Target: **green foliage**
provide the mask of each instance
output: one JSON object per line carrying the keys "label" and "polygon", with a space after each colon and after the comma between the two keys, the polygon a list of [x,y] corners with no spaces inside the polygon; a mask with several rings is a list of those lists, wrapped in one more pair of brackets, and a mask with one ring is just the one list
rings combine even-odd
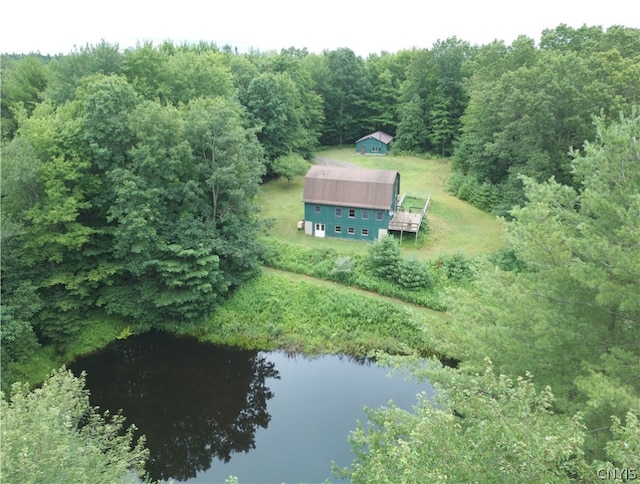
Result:
{"label": "green foliage", "polygon": [[[614,439],[606,444],[607,453],[611,460],[618,468],[635,469],[640,460],[640,426],[637,413],[629,411],[625,417],[626,425],[622,425],[620,419],[615,415],[611,417],[612,423],[611,431]],[[614,467],[610,462],[604,464],[610,469]]]}
{"label": "green foliage", "polygon": [[84,150],[90,150],[90,159],[93,167],[98,174],[123,165],[127,159],[127,151],[133,146],[134,141],[129,120],[132,111],[138,103],[139,99],[137,94],[124,76],[106,76],[100,74],[83,78],[76,92],[77,101],[82,107],[82,113],[79,117],[82,124],[81,135],[85,143]]}
{"label": "green foliage", "polygon": [[473,205],[485,211],[491,211],[496,210],[501,200],[501,192],[499,187],[486,182],[480,182],[474,177],[469,175],[465,175],[460,172],[454,172],[448,183],[448,191],[452,194],[461,199],[469,202]]}
{"label": "green foliage", "polygon": [[398,270],[397,279],[398,284],[405,289],[413,291],[426,288],[431,288],[433,283],[426,265],[415,257],[410,257],[400,262]]}
{"label": "green foliage", "polygon": [[24,320],[16,319],[10,308],[3,304],[0,308],[0,316],[3,322],[0,326],[0,357],[2,380],[2,390],[5,390],[7,383],[16,380],[21,373],[22,366],[33,354],[39,350],[39,344],[30,322]]}
{"label": "green foliage", "polygon": [[394,149],[420,153],[431,152],[446,156],[452,154],[454,144],[460,133],[462,115],[467,104],[467,95],[463,89],[463,78],[465,74],[465,64],[472,55],[473,50],[469,44],[454,37],[441,41],[437,41],[430,50],[424,49],[414,49],[409,55],[410,60],[406,68],[406,79],[401,87],[398,128]]}
{"label": "green foliage", "polygon": [[[259,55],[233,56],[228,60],[238,92],[238,98],[249,114],[256,128],[268,162],[292,152],[308,160],[312,159],[313,153],[317,146],[324,117],[323,108],[323,100],[319,92],[317,84],[307,64],[321,58],[316,55],[311,55],[304,49],[282,49],[280,53],[270,52]],[[270,163],[267,163],[267,173],[272,175]]]}
{"label": "green foliage", "polygon": [[253,79],[247,87],[247,91],[244,95],[247,109],[258,129],[258,137],[265,151],[267,158],[273,160],[287,155],[296,150],[296,143],[298,139],[304,138],[301,117],[300,97],[295,84],[288,73],[263,73]]}
{"label": "green foliage", "polygon": [[400,119],[398,126],[397,135],[394,140],[393,145],[394,152],[410,152],[421,153],[426,150],[426,141],[428,137],[428,131],[425,122],[425,109],[419,96],[416,94],[409,100],[401,105],[400,112]]}
{"label": "green foliage", "polygon": [[472,282],[476,274],[470,259],[461,254],[453,254],[451,255],[445,255],[438,257],[434,265],[439,268],[439,272],[449,281],[456,283],[465,282]]}
{"label": "green foliage", "polygon": [[309,163],[303,158],[301,156],[290,153],[290,154],[281,156],[274,160],[272,164],[272,172],[279,177],[285,177],[289,183],[295,176],[301,176],[305,175],[309,167]]}
{"label": "green foliage", "polygon": [[353,259],[349,256],[340,256],[336,258],[330,274],[334,279],[340,282],[345,282],[352,278],[355,264]]}
{"label": "green foliage", "polygon": [[526,264],[518,258],[513,248],[504,248],[492,254],[489,257],[490,262],[498,267],[503,271],[521,272],[526,270]]}
{"label": "green foliage", "polygon": [[324,52],[329,71],[328,82],[320,92],[324,99],[325,123],[321,140],[324,144],[335,145],[340,145],[353,142],[364,134],[361,127],[365,118],[365,97],[369,87],[363,60],[348,48],[340,48],[335,50]]}
{"label": "green foliage", "polygon": [[399,245],[395,238],[391,236],[387,236],[376,240],[369,248],[365,263],[369,271],[377,277],[389,280],[393,280],[397,277],[400,267],[401,259]]}
{"label": "green foliage", "polygon": [[51,77],[47,87],[46,94],[55,104],[60,105],[75,98],[76,90],[84,78],[97,74],[101,74],[106,76],[122,74],[124,68],[122,55],[117,44],[113,45],[103,40],[99,44],[82,46],[67,55],[57,56],[50,62],[49,67]]}
{"label": "green foliage", "polygon": [[55,372],[39,388],[30,392],[26,385],[14,384],[10,400],[5,400],[4,395],[0,401],[2,418],[1,477],[3,482],[139,482],[138,476],[142,478],[148,453],[144,446],[144,438],[135,438],[135,426],[124,427],[124,417],[120,415],[102,415],[90,405],[88,392],[85,388],[84,376],[75,378],[70,371],[60,370]]}
{"label": "green foliage", "polygon": [[469,100],[462,119],[461,137],[454,156],[456,169],[463,178],[453,181],[452,192],[481,208],[493,210],[506,216],[510,208],[521,203],[524,190],[518,182],[519,175],[526,175],[541,183],[552,177],[563,184],[572,184],[570,147],[581,146],[585,139],[592,139],[595,134],[592,116],[602,113],[610,116],[622,110],[629,116],[631,106],[637,103],[640,85],[637,81],[637,68],[640,55],[637,29],[624,29],[625,36],[618,28],[605,32],[599,27],[584,27],[576,30],[560,25],[556,31],[546,31],[542,48],[536,50],[531,39],[519,38],[509,47],[495,43],[480,48],[467,68],[471,74],[465,85]]}
{"label": "green foliage", "polygon": [[238,345],[244,347],[264,349],[282,349],[310,354],[327,353],[345,353],[359,357],[370,356],[377,350],[394,354],[429,353],[432,346],[423,327],[426,323],[401,305],[394,304],[360,292],[349,291],[330,285],[268,271],[240,288],[211,316],[207,324],[199,327],[198,336],[202,339],[218,343]]}
{"label": "green foliage", "polygon": [[0,97],[1,107],[0,112],[2,140],[12,139],[18,127],[17,113],[22,112],[23,116],[29,115],[40,101],[43,93],[47,86],[49,75],[42,58],[36,55],[29,55],[16,60],[9,60],[4,54],[1,60],[2,66],[0,88]]}
{"label": "green foliage", "polygon": [[549,388],[536,392],[530,375],[513,380],[504,375],[496,375],[490,364],[483,374],[470,377],[452,374],[446,387],[439,387],[433,402],[423,394],[418,395],[418,402],[411,413],[393,406],[367,411],[368,421],[366,426],[360,425],[351,434],[349,440],[356,456],[351,467],[338,473],[356,483],[362,482],[407,483],[440,482],[562,482],[593,475],[586,466],[581,448],[585,432],[579,416],[569,417],[554,415],[552,411],[553,396]]}
{"label": "green foliage", "polygon": [[584,144],[584,155],[575,151],[572,172],[578,189],[550,180],[543,184],[524,178],[528,201],[525,205],[512,211],[514,220],[505,226],[508,245],[520,269],[516,271],[486,267],[481,270],[473,292],[455,292],[449,304],[466,324],[477,345],[468,349],[467,361],[477,361],[488,354],[503,373],[516,374],[531,370],[542,383],[552,385],[558,398],[557,406],[565,411],[581,410],[584,414],[584,422],[591,431],[586,434],[585,450],[589,456],[603,459],[606,441],[612,436],[606,431],[612,414],[623,420],[626,413],[640,406],[640,387],[636,376],[640,372],[638,347],[640,312],[640,260],[636,254],[640,242],[640,230],[637,222],[640,211],[640,157],[636,141],[640,136],[640,117],[623,118],[608,126],[601,120],[597,121],[598,140]]}
{"label": "green foliage", "polygon": [[36,292],[37,288],[28,282],[23,282],[9,295],[3,299],[0,311],[2,323],[0,327],[0,359],[3,383],[12,380],[15,370],[19,371],[20,365],[34,353],[40,347],[32,325],[32,319],[42,308],[43,302]]}
{"label": "green foliage", "polygon": [[[54,97],[18,114],[20,124],[3,157],[3,250],[3,294],[11,295],[23,280],[31,284],[44,304],[31,320],[13,319],[32,326],[41,342],[64,345],[82,330],[86,316],[94,307],[147,324],[203,319],[229,290],[257,273],[261,248],[257,240],[259,225],[252,202],[264,171],[261,148],[242,108],[232,97],[231,76],[220,54],[209,50],[205,52],[143,50],[138,57],[130,53],[125,66],[121,54],[105,43],[51,62],[52,78],[45,96]],[[155,66],[164,77],[153,84],[143,66]],[[166,102],[182,103],[179,109]],[[154,100],[143,100],[154,93]]]}
{"label": "green foliage", "polygon": [[399,102],[401,85],[404,80],[407,61],[407,56],[392,54],[383,51],[382,53],[368,56],[365,65],[367,75],[371,88],[368,92],[367,99],[367,106],[369,113],[365,122],[367,127],[370,132],[378,130],[388,133],[395,133],[398,123],[398,114],[395,108]]}
{"label": "green foliage", "polygon": [[199,52],[178,50],[165,57],[161,57],[164,61],[162,67],[162,71],[158,73],[158,79],[149,79],[149,73],[145,73],[149,82],[158,82],[158,90],[162,101],[176,105],[189,102],[198,98],[231,97],[233,83],[230,71],[226,65],[223,55],[212,51]]}
{"label": "green foliage", "polygon": [[355,254],[345,255],[333,249],[317,250],[288,244],[268,238],[264,241],[267,246],[264,262],[267,266],[283,270],[338,282],[418,305],[438,310],[445,310],[440,293],[449,282],[438,266],[417,261],[411,263],[400,260],[399,265],[407,264],[411,266],[407,271],[406,281],[407,287],[403,286],[397,274],[390,280],[377,277],[367,268],[366,257]]}

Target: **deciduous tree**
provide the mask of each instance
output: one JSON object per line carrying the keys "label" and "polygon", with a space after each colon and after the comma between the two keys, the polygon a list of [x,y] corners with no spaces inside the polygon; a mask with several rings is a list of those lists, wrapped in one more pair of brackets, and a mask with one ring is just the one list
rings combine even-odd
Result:
{"label": "deciduous tree", "polygon": [[144,447],[144,438],[136,438],[134,425],[125,428],[123,415],[100,414],[97,409],[90,406],[88,392],[85,388],[84,376],[76,378],[70,371],[60,370],[53,373],[40,388],[30,391],[26,385],[15,383],[10,399],[0,398],[2,421],[0,432],[2,437],[0,478],[5,482],[137,482],[144,476],[144,466],[149,454]]}
{"label": "deciduous tree", "polygon": [[640,137],[640,119],[637,115],[609,124],[602,119],[597,122],[598,138],[584,145],[584,154],[573,152],[572,174],[577,189],[552,180],[541,183],[526,178],[527,204],[511,211],[515,220],[506,226],[508,245],[527,269],[517,272],[487,269],[480,278],[473,295],[460,293],[452,302],[476,343],[469,346],[469,360],[478,361],[481,355],[490,355],[501,372],[516,374],[532,371],[541,384],[550,384],[558,397],[558,405],[565,410],[584,410],[586,425],[594,431],[588,433],[586,448],[590,454],[602,456],[607,433],[594,429],[608,428],[612,413],[622,419],[626,411],[640,407],[639,363],[640,313],[640,260],[637,255],[640,238],[638,219],[640,212],[640,154],[637,141]]}
{"label": "deciduous tree", "polygon": [[581,445],[584,438],[584,428],[578,416],[572,418],[555,416],[552,410],[553,396],[549,388],[537,392],[530,376],[512,380],[504,375],[496,375],[489,364],[483,373],[470,377],[458,375],[448,378],[448,385],[438,388],[433,402],[423,393],[418,395],[418,401],[411,413],[393,405],[377,410],[367,409],[367,425],[359,425],[349,438],[355,457],[353,464],[339,474],[356,483],[378,482],[383,483],[466,482],[561,482],[589,474],[582,456]]}
{"label": "deciduous tree", "polygon": [[309,163],[300,156],[293,154],[288,154],[278,158],[273,162],[272,171],[278,176],[286,178],[288,182],[297,176],[305,175],[309,167]]}

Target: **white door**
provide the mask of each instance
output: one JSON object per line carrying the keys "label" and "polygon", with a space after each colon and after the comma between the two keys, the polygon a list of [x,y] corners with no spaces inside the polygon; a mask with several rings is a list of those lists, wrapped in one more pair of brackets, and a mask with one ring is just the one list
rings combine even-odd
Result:
{"label": "white door", "polygon": [[325,237],[325,231],[326,229],[325,224],[321,223],[316,223],[315,226],[315,236],[318,237]]}

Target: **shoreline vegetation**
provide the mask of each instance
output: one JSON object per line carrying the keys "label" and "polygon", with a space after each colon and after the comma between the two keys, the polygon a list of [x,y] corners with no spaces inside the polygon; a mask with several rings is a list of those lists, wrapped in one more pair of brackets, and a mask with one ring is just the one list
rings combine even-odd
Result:
{"label": "shoreline vegetation", "polygon": [[[162,329],[176,335],[189,335],[206,342],[267,351],[281,350],[312,355],[341,353],[356,357],[365,357],[380,354],[434,357],[455,364],[462,353],[458,350],[465,336],[453,327],[453,319],[447,314],[443,296],[448,288],[465,286],[473,280],[476,260],[500,251],[500,222],[494,217],[448,194],[445,187],[450,166],[443,160],[426,160],[408,156],[362,157],[346,147],[318,152],[324,157],[341,160],[367,168],[390,166],[406,174],[406,188],[414,191],[429,185],[435,206],[428,214],[429,231],[419,236],[418,245],[409,236],[399,248],[403,260],[425,268],[430,280],[426,287],[407,289],[392,281],[374,277],[364,267],[370,243],[314,238],[300,233],[291,221],[299,218],[301,211],[302,176],[289,181],[275,180],[264,183],[258,196],[262,218],[273,221],[272,228],[260,239],[267,249],[262,273],[239,288],[203,322],[164,324]],[[106,346],[117,339],[149,330],[148,324],[136,324],[96,311],[76,337],[61,350],[43,347],[24,366],[25,377],[31,385],[39,384],[56,368]],[[336,261],[347,258],[352,267],[348,272],[335,272]],[[463,232],[475,233],[473,240],[460,236]],[[472,227],[459,227],[475,219]]]}
{"label": "shoreline vegetation", "polygon": [[[390,408],[367,416],[367,424],[348,436],[356,458],[344,475],[354,482],[522,481],[539,482],[593,481],[603,471],[626,469],[635,478],[640,457],[639,409],[640,269],[640,204],[639,29],[560,26],[542,31],[539,45],[527,38],[476,46],[455,37],[421,49],[361,58],[347,47],[316,54],[294,47],[277,52],[241,54],[209,44],[146,43],[124,51],[104,41],[54,58],[2,55],[2,389],[19,411],[21,395],[42,382],[54,370],[113,341],[154,329],[221,344],[316,354],[340,352],[408,366],[441,358],[419,373],[443,391],[445,401],[420,400],[411,416]],[[420,236],[386,237],[372,243],[311,237],[296,228],[302,216],[303,172],[313,160],[397,171],[408,200],[432,200]],[[388,156],[362,156],[349,144],[374,128],[395,136]],[[55,421],[68,433],[65,420],[46,416],[36,431],[17,427],[13,443],[30,436],[35,450],[46,440],[57,441],[48,424]],[[25,471],[23,443],[2,447],[13,451],[15,472]],[[90,468],[72,451],[64,458],[82,471]],[[19,381],[25,391],[11,389]]]}

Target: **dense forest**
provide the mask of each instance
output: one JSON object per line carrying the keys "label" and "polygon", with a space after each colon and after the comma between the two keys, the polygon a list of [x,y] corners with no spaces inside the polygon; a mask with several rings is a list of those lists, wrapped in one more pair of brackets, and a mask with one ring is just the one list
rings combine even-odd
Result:
{"label": "dense forest", "polygon": [[[2,154],[2,387],[25,378],[22,362],[40,348],[59,348],[103,315],[135,321],[139,328],[164,328],[205,319],[228,295],[258,274],[266,253],[260,238],[267,226],[253,203],[261,183],[273,177],[288,176],[296,159],[311,160],[318,146],[349,145],[368,132],[382,130],[394,136],[392,152],[451,160],[450,193],[506,220],[507,249],[478,268],[475,283],[451,291],[449,305],[461,329],[458,353],[479,379],[462,383],[445,370],[429,377],[445,382],[461,415],[490,414],[496,401],[504,403],[505,418],[531,423],[531,429],[520,429],[511,444],[531,447],[502,449],[523,456],[518,469],[533,479],[585,478],[584,463],[596,458],[628,469],[639,464],[637,412],[640,407],[640,256],[640,148],[640,30],[622,27],[558,27],[544,31],[539,44],[526,37],[478,46],[453,37],[425,48],[358,57],[348,47],[316,54],[298,48],[244,53],[207,43],[194,45],[144,44],[125,50],[105,42],[56,57],[2,54],[1,114]],[[446,444],[434,439],[433,450],[406,442],[458,431],[461,463],[475,446],[507,445],[470,416],[456,423],[425,403],[416,415],[372,415],[382,430],[356,436],[364,449],[358,466],[346,473],[356,481],[393,482],[409,472],[428,480],[440,480],[446,467],[433,455]],[[478,453],[478,462],[467,461],[463,481],[494,462],[497,474],[504,462]],[[492,373],[515,376],[534,372],[537,390],[525,380],[512,385]],[[408,447],[385,447],[396,435]],[[551,408],[567,420],[550,420]],[[547,384],[554,388],[555,400],[543,390]],[[483,391],[500,396],[486,401]],[[483,374],[484,356],[492,360]]]}

